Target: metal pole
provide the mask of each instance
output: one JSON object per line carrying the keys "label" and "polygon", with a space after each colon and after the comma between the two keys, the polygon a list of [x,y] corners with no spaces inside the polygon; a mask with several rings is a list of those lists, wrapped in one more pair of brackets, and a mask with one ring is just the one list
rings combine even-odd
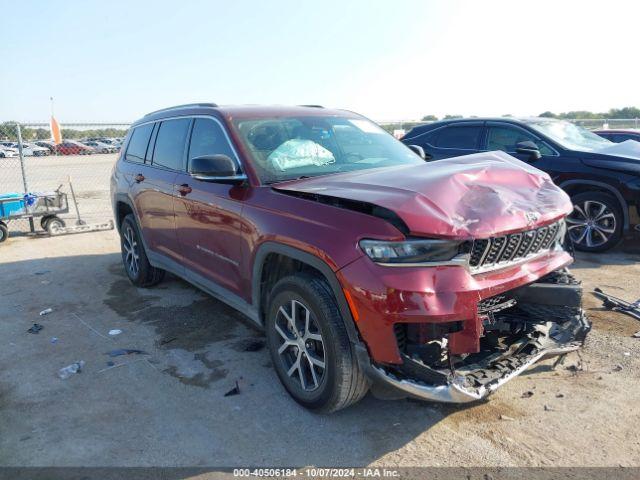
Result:
{"label": "metal pole", "polygon": [[[27,179],[25,171],[25,167],[23,151],[23,144],[20,124],[16,123],[17,130],[18,144],[18,148],[20,161],[24,192],[25,194],[29,193]],[[31,234],[35,232],[34,222],[32,216],[29,216],[29,222]]]}

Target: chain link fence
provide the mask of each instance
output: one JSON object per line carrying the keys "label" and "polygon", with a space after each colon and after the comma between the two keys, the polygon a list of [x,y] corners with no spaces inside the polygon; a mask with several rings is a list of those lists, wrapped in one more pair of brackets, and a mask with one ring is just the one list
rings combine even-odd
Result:
{"label": "chain link fence", "polygon": [[[109,190],[110,174],[129,124],[65,124],[62,129],[63,142],[57,145],[50,141],[51,136],[48,123],[15,123],[7,122],[0,124],[0,196],[12,193],[52,193],[58,191],[67,193],[69,211],[59,215],[67,225],[74,225],[79,219],[87,223],[102,223],[112,218]],[[42,228],[39,218],[20,217],[3,222],[8,223],[10,233],[36,231]]]}

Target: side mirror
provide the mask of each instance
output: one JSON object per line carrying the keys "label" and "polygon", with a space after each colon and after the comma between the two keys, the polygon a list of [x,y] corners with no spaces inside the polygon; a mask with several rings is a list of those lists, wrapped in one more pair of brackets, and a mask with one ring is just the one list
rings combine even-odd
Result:
{"label": "side mirror", "polygon": [[541,159],[541,154],[538,147],[534,142],[530,141],[523,141],[516,144],[516,152],[524,155],[528,155],[531,161],[535,161]]}
{"label": "side mirror", "polygon": [[424,160],[428,160],[432,158],[430,155],[426,154],[422,146],[416,145],[408,145],[406,146],[410,149],[415,153],[421,158]]}
{"label": "side mirror", "polygon": [[197,180],[221,183],[238,184],[244,183],[247,179],[246,175],[237,173],[236,163],[232,159],[226,155],[220,154],[208,155],[196,157],[191,160],[189,168],[191,176]]}

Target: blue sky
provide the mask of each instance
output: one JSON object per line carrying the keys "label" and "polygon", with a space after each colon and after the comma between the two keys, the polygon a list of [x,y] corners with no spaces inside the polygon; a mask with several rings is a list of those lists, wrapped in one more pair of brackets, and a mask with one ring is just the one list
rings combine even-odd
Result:
{"label": "blue sky", "polygon": [[448,1],[441,0],[359,1],[188,1],[0,1],[4,19],[1,31],[0,120],[47,121],[50,95],[55,98],[56,116],[62,123],[134,120],[148,111],[174,104],[193,102],[293,104],[312,103],[355,110],[377,120],[414,119],[426,114],[503,115],[534,115],[546,110],[607,110],[612,107],[640,106],[637,21],[640,16],[640,2],[610,2],[526,0]]}

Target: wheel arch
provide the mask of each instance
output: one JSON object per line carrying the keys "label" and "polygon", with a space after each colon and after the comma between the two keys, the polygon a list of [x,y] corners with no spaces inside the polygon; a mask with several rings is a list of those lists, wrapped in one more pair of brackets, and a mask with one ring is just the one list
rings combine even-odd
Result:
{"label": "wheel arch", "polygon": [[266,266],[274,266],[269,262],[289,262],[295,270],[289,270],[290,266],[285,268],[284,272],[291,273],[302,265],[305,270],[313,270],[319,273],[327,282],[331,289],[344,322],[351,343],[357,345],[362,344],[350,309],[341,286],[335,273],[327,263],[314,255],[294,247],[285,244],[274,242],[265,242],[259,247],[254,259],[252,281],[252,303],[257,310],[260,321],[264,324],[265,299],[269,292],[269,281],[264,278]]}
{"label": "wheel arch", "polygon": [[629,211],[627,203],[618,189],[606,183],[593,180],[569,180],[557,185],[561,188],[571,197],[580,193],[593,192],[595,191],[612,194],[618,203],[623,216],[623,231],[627,231],[629,228]]}

